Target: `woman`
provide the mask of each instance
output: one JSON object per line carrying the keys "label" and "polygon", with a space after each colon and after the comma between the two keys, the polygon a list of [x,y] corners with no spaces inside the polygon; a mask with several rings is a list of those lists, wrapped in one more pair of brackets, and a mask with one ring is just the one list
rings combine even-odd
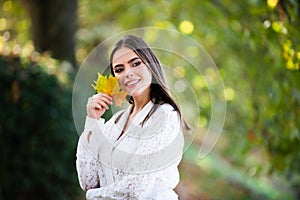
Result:
{"label": "woman", "polygon": [[141,38],[128,34],[115,44],[110,57],[111,74],[118,78],[119,86],[130,95],[129,101],[131,105],[125,110],[116,113],[106,123],[101,117],[112,103],[112,99],[109,95],[102,93],[96,94],[89,98],[87,105],[87,116],[84,131],[80,137],[78,144],[76,165],[80,184],[83,190],[87,191],[86,198],[89,199],[178,199],[177,194],[173,190],[179,181],[178,165],[181,159],[184,143],[181,128],[190,129],[181,117],[181,113],[178,106],[169,94],[161,65],[151,49]]}

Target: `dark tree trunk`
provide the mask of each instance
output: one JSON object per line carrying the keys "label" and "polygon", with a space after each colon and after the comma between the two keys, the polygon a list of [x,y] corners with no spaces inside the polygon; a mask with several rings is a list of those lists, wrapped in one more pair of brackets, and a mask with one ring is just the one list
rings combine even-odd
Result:
{"label": "dark tree trunk", "polygon": [[66,60],[70,61],[75,69],[76,65],[76,62],[74,50],[75,50],[75,33],[77,24],[76,21],[77,4],[77,0],[22,0],[23,4],[27,11],[31,19],[32,25],[32,34],[34,43],[37,50],[41,52],[50,51],[53,57],[62,60]]}

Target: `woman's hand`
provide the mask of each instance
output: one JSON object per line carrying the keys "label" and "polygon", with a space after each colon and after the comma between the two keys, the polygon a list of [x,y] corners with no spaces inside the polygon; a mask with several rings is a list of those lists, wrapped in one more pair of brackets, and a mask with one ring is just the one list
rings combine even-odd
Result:
{"label": "woman's hand", "polygon": [[100,93],[94,95],[88,99],[87,108],[87,113],[88,117],[96,119],[99,119],[109,107],[107,106],[112,104],[112,97],[104,93]]}

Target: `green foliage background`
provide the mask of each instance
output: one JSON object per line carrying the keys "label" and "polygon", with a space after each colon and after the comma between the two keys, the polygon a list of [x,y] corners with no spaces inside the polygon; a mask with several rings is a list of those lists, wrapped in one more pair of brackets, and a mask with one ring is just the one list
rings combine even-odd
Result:
{"label": "green foliage background", "polygon": [[[196,137],[193,144],[185,154],[181,167],[182,185],[177,189],[183,199],[298,199],[300,195],[300,156],[299,152],[300,134],[300,86],[299,75],[300,51],[299,42],[300,34],[299,27],[300,23],[299,2],[294,0],[284,1],[269,0],[265,1],[256,0],[240,1],[225,0],[200,1],[192,0],[182,1],[178,0],[172,1],[159,0],[151,1],[114,1],[78,0],[78,28],[76,34],[76,58],[79,65],[94,47],[110,36],[136,27],[157,27],[175,30],[187,35],[202,45],[211,56],[217,65],[224,80],[227,105],[227,117],[222,134],[213,151],[204,159],[198,159],[197,151],[204,139],[200,134]],[[21,193],[13,193],[21,196],[34,195],[34,186],[37,182],[47,194],[57,191],[64,198],[73,199],[78,189],[74,165],[74,154],[77,137],[74,128],[71,124],[71,89],[70,84],[74,78],[67,64],[52,60],[47,56],[36,53],[29,34],[30,20],[16,1],[3,1],[1,5],[3,12],[0,21],[0,54],[5,56],[1,58],[1,122],[0,126],[1,152],[1,191],[5,195],[15,180],[23,180]],[[199,87],[199,79],[194,77],[193,71],[183,66],[185,77],[191,81],[194,88],[199,88],[199,106],[203,115],[199,117],[204,131],[207,127],[210,117],[211,104],[207,99],[206,87]],[[20,160],[26,152],[28,177],[38,177],[42,174],[58,178],[47,183],[43,179],[18,179],[25,174],[8,176],[8,166],[23,173],[24,163]],[[17,81],[20,86],[20,95],[18,103],[14,103],[15,87]],[[22,75],[12,75],[8,63],[17,63],[13,70],[17,74],[28,74],[24,79]],[[12,55],[19,57],[16,62],[8,59]],[[19,156],[6,157],[14,151]],[[36,121],[40,121],[41,129],[34,125]],[[48,147],[46,151],[40,151],[38,147]],[[24,102],[28,107],[16,107]],[[7,2],[11,2],[11,9],[7,9]],[[169,58],[160,58],[174,64]],[[47,172],[43,172],[46,166],[51,166]],[[50,173],[50,168],[54,168],[55,175]],[[46,139],[42,134],[50,135]],[[37,75],[31,72],[37,70]],[[24,131],[18,132],[21,127]]]}
{"label": "green foliage background", "polygon": [[40,64],[24,60],[23,61],[18,57],[6,57],[0,56],[0,63],[1,69],[0,74],[1,84],[0,89],[1,93],[0,104],[1,113],[0,114],[0,140],[1,164],[0,168],[1,186],[1,195],[3,199],[68,199],[77,195],[76,190],[78,183],[74,177],[76,176],[74,159],[77,139],[71,113],[71,90],[70,86],[62,85],[56,76],[47,73]]}

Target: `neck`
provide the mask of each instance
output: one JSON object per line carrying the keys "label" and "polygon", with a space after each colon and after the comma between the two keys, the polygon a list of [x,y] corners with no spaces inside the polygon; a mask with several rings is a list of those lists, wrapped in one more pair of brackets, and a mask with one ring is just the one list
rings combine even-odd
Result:
{"label": "neck", "polygon": [[140,111],[150,100],[150,93],[146,93],[148,94],[143,94],[137,97],[133,97],[134,99],[134,104],[133,113],[136,113]]}

